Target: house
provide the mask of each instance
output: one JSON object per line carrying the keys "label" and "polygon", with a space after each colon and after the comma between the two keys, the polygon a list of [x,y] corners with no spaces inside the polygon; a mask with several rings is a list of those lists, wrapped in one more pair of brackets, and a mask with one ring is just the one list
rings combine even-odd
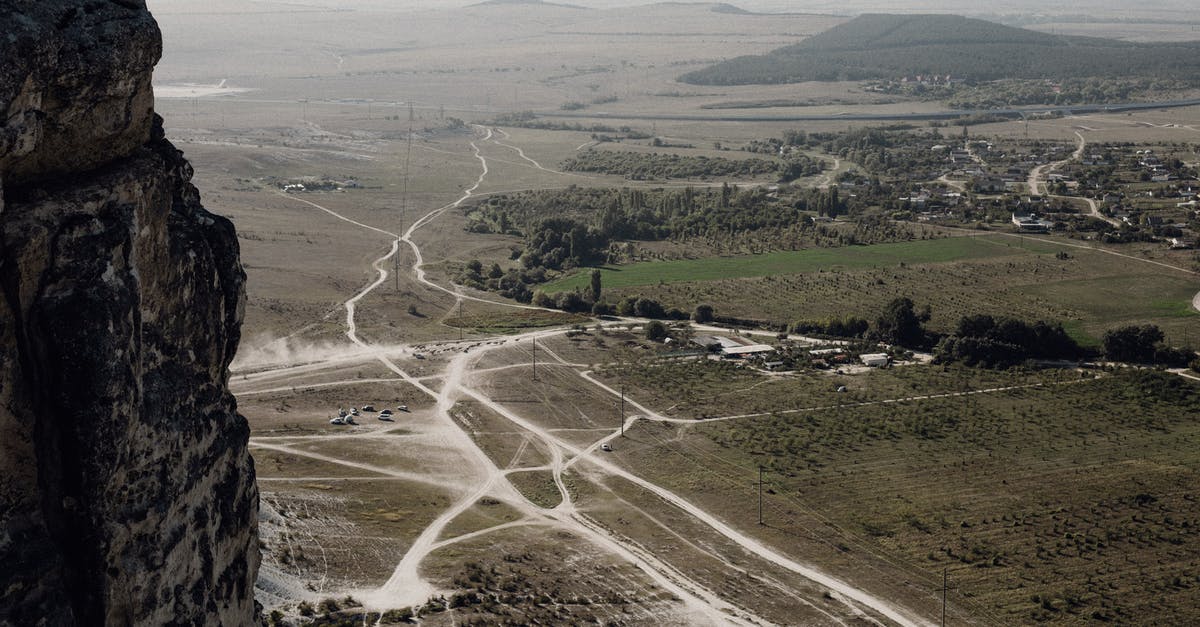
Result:
{"label": "house", "polygon": [[691,342],[707,349],[711,346],[718,346],[717,350],[723,357],[738,358],[749,355],[775,352],[775,348],[769,345],[761,344],[747,344],[724,336],[695,336]]}
{"label": "house", "polygon": [[1013,223],[1022,231],[1044,232],[1050,229],[1054,223],[1038,218],[1035,214],[1024,216],[1019,216],[1014,213],[1011,218]]}
{"label": "house", "polygon": [[751,344],[747,345],[721,349],[722,354],[727,357],[735,358],[739,358],[750,355],[774,352],[776,349],[772,346],[764,344]]}
{"label": "house", "polygon": [[874,354],[863,354],[859,356],[863,364],[869,367],[886,367],[889,362],[889,356],[884,353],[878,353]]}
{"label": "house", "polygon": [[1005,191],[1006,185],[1005,181],[998,177],[989,176],[980,178],[975,183],[975,189],[980,192],[1000,192]]}

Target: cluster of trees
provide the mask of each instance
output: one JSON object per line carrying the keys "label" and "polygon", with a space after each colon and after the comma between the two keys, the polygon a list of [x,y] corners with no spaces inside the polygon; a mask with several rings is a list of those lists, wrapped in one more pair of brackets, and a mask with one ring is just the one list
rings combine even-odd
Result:
{"label": "cluster of trees", "polygon": [[579,188],[526,192],[493,196],[483,201],[469,212],[468,231],[525,236],[527,244],[525,252],[540,259],[536,263],[522,254],[522,264],[527,267],[544,266],[561,269],[564,264],[539,261],[548,258],[571,261],[570,268],[587,261],[608,262],[599,251],[615,240],[635,240],[652,241],[674,238],[703,237],[716,234],[785,227],[804,221],[808,200],[788,202],[761,189],[724,185],[714,189],[656,190]]}
{"label": "cluster of trees", "polygon": [[1108,359],[1121,362],[1163,365],[1173,367],[1183,367],[1196,360],[1196,352],[1190,348],[1173,348],[1164,344],[1164,333],[1155,325],[1131,325],[1107,331],[1102,339],[1105,355]]}
{"label": "cluster of trees", "polygon": [[496,263],[492,264],[485,273],[482,263],[477,260],[471,260],[457,276],[453,277],[455,282],[476,289],[494,291],[506,298],[510,298],[522,303],[528,303],[532,300],[533,292],[529,286],[544,282],[547,278],[545,268],[515,268],[503,269]]}
{"label": "cluster of trees", "polygon": [[577,122],[567,122],[542,119],[530,111],[500,115],[493,121],[495,125],[502,126],[546,130],[584,132],[595,134],[605,133],[612,134],[620,134],[629,139],[646,139],[652,136],[648,133],[625,125],[617,127],[599,123],[584,124]]}
{"label": "cluster of trees", "polygon": [[842,132],[824,132],[808,133],[798,130],[786,131],[778,141],[782,146],[813,150],[835,155],[858,164],[870,174],[875,185],[881,185],[884,179],[899,181],[916,181],[937,178],[945,167],[945,154],[930,150],[934,145],[943,144],[948,141],[937,128],[924,132],[909,131],[907,124],[895,127],[861,127]]}
{"label": "cluster of trees", "polygon": [[906,296],[894,299],[887,304],[876,320],[875,336],[881,341],[909,348],[922,349],[930,347],[937,340],[937,336],[927,331],[922,325],[931,318],[931,309],[927,304],[920,312],[916,311],[914,302]]}
{"label": "cluster of trees", "polygon": [[565,170],[621,175],[631,180],[674,179],[695,179],[729,177],[745,178],[768,175],[775,175],[782,182],[820,173],[824,168],[824,163],[804,155],[793,155],[786,160],[762,159],[755,158],[734,160],[719,157],[689,156],[675,154],[643,153],[603,150],[590,150],[578,156],[566,160],[560,166]]}
{"label": "cluster of trees", "polygon": [[857,338],[862,337],[868,332],[870,325],[868,320],[854,316],[849,316],[842,318],[832,318],[822,321],[796,321],[789,328],[792,333],[801,334],[815,334],[839,337]]}
{"label": "cluster of trees", "polygon": [[593,284],[589,290],[575,290],[559,292],[551,295],[538,290],[533,293],[532,304],[542,307],[555,308],[570,312],[581,313],[589,312],[598,316],[609,316],[614,315],[655,319],[684,320],[688,319],[687,313],[677,308],[666,308],[657,300],[640,296],[628,296],[613,303],[608,302],[602,298],[599,282],[599,271],[592,271]]}
{"label": "cluster of trees", "polygon": [[809,81],[856,81],[932,74],[976,81],[1020,78],[1064,80],[1079,77],[1134,77],[1194,81],[1200,67],[1200,46],[1197,42],[1141,44],[1095,38],[1063,37],[949,15],[864,15],[796,44],[772,51],[766,55],[738,57],[686,74],[679,79],[686,83],[715,85],[791,83]]}
{"label": "cluster of trees", "polygon": [[1192,86],[1187,82],[1178,80],[1141,78],[1119,79],[1100,77],[1086,78],[1070,78],[1059,81],[1010,79],[971,85],[957,85],[947,89],[943,93],[935,92],[927,94],[932,97],[946,98],[949,105],[956,108],[975,109],[1027,105],[1063,105],[1125,102],[1179,91]]}
{"label": "cluster of trees", "polygon": [[960,362],[967,365],[1000,368],[1015,366],[1031,359],[1075,359],[1083,355],[1083,350],[1064,330],[1060,324],[1052,324],[1041,321],[1030,323],[1017,319],[979,314],[961,318],[954,332],[939,341],[934,351],[935,358],[941,362]]}

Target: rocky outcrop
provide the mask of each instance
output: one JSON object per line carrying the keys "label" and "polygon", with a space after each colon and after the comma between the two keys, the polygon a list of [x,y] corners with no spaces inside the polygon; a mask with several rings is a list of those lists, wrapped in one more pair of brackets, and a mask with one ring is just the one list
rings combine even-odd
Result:
{"label": "rocky outcrop", "polygon": [[150,72],[160,52],[160,35],[142,0],[8,0],[0,4],[0,456],[0,625],[77,625],[250,624],[255,620],[253,586],[258,565],[257,498],[253,465],[247,451],[248,428],[227,388],[228,367],[238,344],[244,301],[244,279],[232,224],[202,208],[189,163],[163,136],[152,106]]}

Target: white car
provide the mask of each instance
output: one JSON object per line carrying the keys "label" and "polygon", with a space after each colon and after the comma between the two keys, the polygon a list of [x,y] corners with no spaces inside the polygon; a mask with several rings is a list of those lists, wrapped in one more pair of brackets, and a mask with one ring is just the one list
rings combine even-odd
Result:
{"label": "white car", "polygon": [[374,412],[375,408],[371,405],[365,405],[362,407],[362,411],[367,412]]}
{"label": "white car", "polygon": [[380,413],[380,416],[391,416],[393,412],[392,411],[392,410],[384,408]]}
{"label": "white car", "polygon": [[407,405],[398,405],[397,408],[398,411],[406,412],[410,411]]}
{"label": "white car", "polygon": [[613,449],[610,444],[606,443],[605,443],[601,445],[601,450],[608,452],[611,452]]}
{"label": "white car", "polygon": [[339,417],[335,418],[333,418],[328,422],[332,425],[344,425],[345,423],[343,418]]}

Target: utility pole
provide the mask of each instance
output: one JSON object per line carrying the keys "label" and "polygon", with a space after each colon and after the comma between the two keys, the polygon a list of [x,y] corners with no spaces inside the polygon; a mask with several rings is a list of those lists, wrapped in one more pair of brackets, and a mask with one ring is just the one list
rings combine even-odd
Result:
{"label": "utility pole", "polygon": [[621,401],[620,408],[620,428],[621,436],[624,437],[625,425],[625,386],[623,382],[620,391],[621,392],[620,397]]}
{"label": "utility pole", "polygon": [[758,473],[758,525],[764,525],[763,514],[763,485],[764,467],[759,464]]}
{"label": "utility pole", "polygon": [[532,347],[533,345],[532,354],[532,380],[536,381],[538,380],[536,367],[537,363],[536,356],[537,347],[536,342],[536,336],[532,340]]}
{"label": "utility pole", "polygon": [[947,585],[947,570],[944,566],[943,573],[942,605],[941,612],[941,627],[945,627],[946,621],[946,607]]}
{"label": "utility pole", "polygon": [[[408,131],[406,137],[407,148],[404,163],[404,169],[402,181],[402,202],[400,210],[398,235],[398,239],[403,240],[404,234],[404,217],[408,210],[408,189],[410,174],[410,164],[412,148],[413,111],[410,103],[409,112],[409,120]],[[398,247],[396,263],[397,276],[396,281],[396,290],[399,291],[398,273],[399,265],[399,249]]]}
{"label": "utility pole", "polygon": [[463,301],[461,298],[458,302],[458,317],[459,339],[461,342],[463,339]]}

